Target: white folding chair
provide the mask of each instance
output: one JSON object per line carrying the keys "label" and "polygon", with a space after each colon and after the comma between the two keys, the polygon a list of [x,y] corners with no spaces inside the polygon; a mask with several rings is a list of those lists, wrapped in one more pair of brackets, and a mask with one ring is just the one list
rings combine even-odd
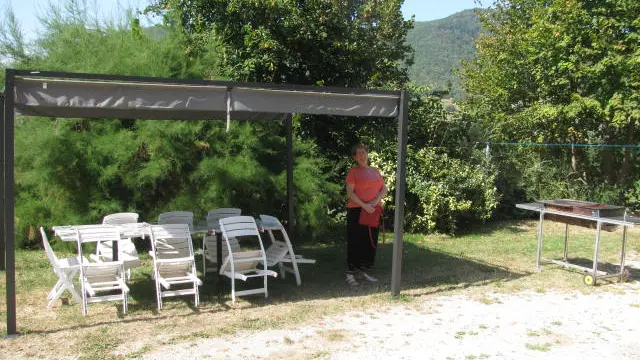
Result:
{"label": "white folding chair", "polygon": [[[130,280],[131,276],[131,268],[140,267],[141,263],[139,259],[138,253],[131,238],[120,239],[118,243],[118,260],[122,260],[127,274],[127,280]],[[106,215],[103,219],[103,224],[108,225],[113,225],[132,224],[138,222],[139,215],[136,213],[126,212],[128,213],[117,213]],[[97,262],[109,261],[113,261],[113,243],[101,241],[96,245],[96,253],[89,255],[91,259]]]}
{"label": "white folding chair", "polygon": [[[260,215],[260,225],[262,229],[268,233],[272,244],[266,249],[267,267],[278,265],[281,277],[285,279],[285,272],[294,273],[297,285],[301,286],[301,277],[299,272],[298,265],[302,263],[315,264],[317,260],[311,259],[307,259],[300,255],[295,254],[291,243],[287,233],[284,227],[278,219],[272,216],[266,215]],[[277,240],[274,231],[280,233],[280,237],[283,241]]]}
{"label": "white folding chair", "polygon": [[[228,253],[220,267],[219,273],[231,279],[231,290],[232,302],[235,303],[236,296],[240,296],[263,293],[268,298],[267,281],[268,276],[276,277],[277,273],[266,268],[266,256],[262,241],[258,230],[254,218],[249,216],[235,216],[233,217],[223,218],[219,220],[220,228]],[[231,239],[240,237],[256,239],[259,246],[259,250],[254,250],[235,252],[231,244]],[[239,291],[236,291],[235,279],[244,280],[255,277],[263,277],[263,287]]]}
{"label": "white folding chair", "polygon": [[190,295],[194,295],[195,307],[199,306],[199,287],[203,282],[197,277],[193,247],[189,229],[187,224],[165,224],[151,226],[150,231],[152,247],[151,253],[154,261],[154,276],[156,287],[157,306],[159,310],[163,307],[162,297],[168,297]]}
{"label": "white folding chair", "polygon": [[56,283],[47,296],[48,301],[47,308],[51,309],[57,299],[59,299],[65,290],[69,291],[73,299],[79,303],[82,303],[82,298],[78,293],[73,283],[74,278],[75,278],[80,270],[80,263],[79,258],[75,257],[71,258],[65,258],[59,259],[55,254],[49,242],[45,231],[43,227],[40,227],[40,231],[45,252],[52,266],[53,271],[58,278]]}
{"label": "white folding chair", "polygon": [[80,282],[82,286],[82,307],[84,315],[88,315],[88,311],[87,307],[88,303],[108,301],[122,301],[122,313],[127,313],[129,287],[125,283],[125,275],[123,261],[100,262],[98,263],[90,263],[82,257],[82,244],[91,242],[116,241],[120,241],[120,233],[117,227],[109,225],[86,225],[75,227],[79,257],[84,259],[81,266]]}
{"label": "white folding chair", "polygon": [[[219,219],[234,216],[239,216],[241,213],[241,209],[237,208],[217,208],[209,211],[207,215],[207,226],[209,229],[215,231],[211,234],[205,234],[203,238],[202,256],[203,266],[203,278],[210,271],[218,271],[217,248],[217,236],[216,232],[219,232]],[[236,239],[231,239],[231,244],[235,251],[241,251]],[[222,247],[222,258],[226,257],[227,251],[226,247]],[[207,260],[211,263],[215,263],[215,266],[207,267]]]}

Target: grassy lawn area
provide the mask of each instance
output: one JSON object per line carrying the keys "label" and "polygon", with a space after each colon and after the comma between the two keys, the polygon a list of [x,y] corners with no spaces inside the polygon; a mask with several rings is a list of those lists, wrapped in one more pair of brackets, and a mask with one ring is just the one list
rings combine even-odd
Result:
{"label": "grassy lawn area", "polygon": [[[402,295],[394,298],[389,292],[392,253],[391,234],[386,234],[387,244],[380,245],[377,260],[378,284],[365,283],[356,288],[349,287],[344,280],[345,246],[341,244],[321,243],[296,246],[296,252],[317,260],[315,265],[301,264],[302,286],[297,287],[293,276],[269,280],[269,299],[258,296],[242,297],[232,306],[228,282],[209,273],[201,289],[201,307],[194,308],[192,298],[164,299],[164,307],[159,313],[156,309],[154,283],[151,277],[151,258],[141,253],[142,267],[133,270],[130,288],[129,312],[125,315],[119,313],[120,303],[89,304],[89,317],[82,316],[80,305],[73,302],[63,306],[59,300],[52,310],[46,310],[46,295],[56,280],[43,250],[35,251],[18,251],[16,255],[18,328],[21,336],[0,341],[0,358],[41,357],[77,357],[83,359],[108,358],[135,358],[159,345],[170,344],[192,339],[214,337],[243,330],[260,330],[283,327],[350,310],[363,309],[397,303],[417,304],[425,297],[464,293],[481,301],[486,294],[516,292],[526,290],[541,292],[553,290],[567,291],[576,290],[586,293],[616,290],[603,280],[594,287],[584,286],[582,272],[565,270],[556,265],[545,265],[542,272],[536,273],[537,221],[520,221],[487,224],[473,233],[454,237],[441,235],[405,235]],[[595,230],[573,226],[570,230],[569,257],[572,261],[590,266],[593,253]],[[601,269],[614,269],[619,260],[622,230],[603,232],[600,251]],[[563,250],[564,224],[545,222],[543,259],[561,258]],[[640,251],[640,229],[629,229],[627,253],[636,254]],[[5,273],[0,280],[2,331],[6,332]],[[640,278],[638,271],[632,271],[632,281]],[[72,256],[58,251],[58,257]]]}

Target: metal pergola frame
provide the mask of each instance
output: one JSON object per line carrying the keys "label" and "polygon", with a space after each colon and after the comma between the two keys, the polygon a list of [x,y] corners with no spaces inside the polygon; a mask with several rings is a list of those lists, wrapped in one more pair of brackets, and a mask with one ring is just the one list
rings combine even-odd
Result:
{"label": "metal pergola frame", "polygon": [[[278,84],[265,84],[143,77],[5,69],[5,93],[0,95],[0,120],[2,124],[1,151],[3,177],[0,184],[2,195],[2,215],[0,231],[0,248],[5,256],[0,261],[0,269],[6,269],[7,335],[16,334],[16,303],[14,217],[15,206],[14,183],[14,130],[16,107],[25,115],[60,117],[78,117],[121,118],[115,115],[126,111],[128,118],[141,119],[162,119],[155,109],[134,107],[124,109],[113,106],[108,109],[69,102],[33,102],[34,94],[19,93],[17,89],[24,83],[42,81],[43,89],[47,89],[46,81],[63,83],[73,87],[79,83],[88,86],[110,84],[126,85],[133,94],[142,88],[176,86],[176,95],[183,89],[195,87],[227,90],[226,118],[257,120],[261,115],[268,119],[282,119],[286,128],[288,220],[290,224],[294,224],[293,167],[292,114],[296,113],[346,116],[397,117],[398,154],[397,159],[391,291],[394,296],[400,294],[403,245],[406,162],[408,122],[408,99],[406,90],[398,91],[379,91],[360,89]],[[213,111],[173,108],[165,119],[179,118],[183,113],[191,119],[223,119],[224,109]],[[237,110],[230,111],[230,100],[235,89],[251,93],[250,106],[241,103]],[[255,105],[261,94],[268,97],[276,96],[289,101],[279,105],[278,111],[273,111],[273,104]],[[391,102],[394,106],[390,109],[371,104],[383,98],[387,105]],[[360,102],[369,102],[370,108],[355,106]],[[342,98],[349,100],[344,106],[336,105]]]}

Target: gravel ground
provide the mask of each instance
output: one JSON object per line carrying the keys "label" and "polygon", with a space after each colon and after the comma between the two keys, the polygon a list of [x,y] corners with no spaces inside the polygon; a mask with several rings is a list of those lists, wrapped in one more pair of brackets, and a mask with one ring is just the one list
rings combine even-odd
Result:
{"label": "gravel ground", "polygon": [[525,292],[510,294],[461,295],[429,297],[418,304],[414,302],[382,309],[354,312],[323,318],[314,323],[300,324],[290,328],[259,332],[241,332],[232,336],[197,340],[165,346],[144,355],[144,359],[203,358],[222,359],[279,359],[283,358],[358,359],[390,358],[397,359],[548,359],[640,359],[640,282],[607,285],[606,292],[585,295],[579,292],[560,293],[550,292],[545,293]]}

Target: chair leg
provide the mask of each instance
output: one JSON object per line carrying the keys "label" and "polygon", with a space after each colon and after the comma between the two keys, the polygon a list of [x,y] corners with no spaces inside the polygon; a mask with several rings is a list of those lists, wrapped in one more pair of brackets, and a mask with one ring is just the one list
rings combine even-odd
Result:
{"label": "chair leg", "polygon": [[[235,291],[235,276],[233,276],[231,279],[231,287],[232,303],[235,304],[235,298],[236,300]],[[233,273],[231,274],[234,275]]]}
{"label": "chair leg", "polygon": [[157,304],[157,306],[158,310],[162,309],[163,305],[162,298],[162,288],[160,284],[156,283]]}
{"label": "chair leg", "polygon": [[82,291],[82,307],[83,315],[86,316],[88,315],[87,301],[86,294],[83,286]]}
{"label": "chair leg", "polygon": [[301,284],[301,278],[297,264],[295,257],[296,256],[292,256],[291,258],[292,262],[292,266],[296,280],[297,285],[300,286]]}
{"label": "chair leg", "polygon": [[157,274],[157,270],[153,272],[154,276],[154,281],[155,279],[156,292],[157,308],[159,311],[162,307],[162,299],[161,286],[158,281],[159,275]]}
{"label": "chair leg", "polygon": [[122,305],[123,309],[123,314],[126,314],[128,309],[128,293],[124,291],[123,292],[123,301]]}
{"label": "chair leg", "polygon": [[199,307],[200,302],[199,299],[199,291],[198,284],[194,282],[195,301],[195,306],[198,307]]}
{"label": "chair leg", "polygon": [[55,294],[59,291],[60,287],[62,287],[63,283],[62,279],[59,278],[55,285],[52,288],[47,297],[48,300],[51,300],[55,298]]}
{"label": "chair leg", "polygon": [[52,308],[56,300],[58,300],[64,292],[66,290],[68,290],[76,302],[82,303],[83,300],[77,292],[72,282],[74,275],[77,271],[73,271],[67,276],[65,273],[61,274],[58,280],[55,285],[49,293],[47,297],[49,301],[47,306],[48,310]]}
{"label": "chair leg", "polygon": [[[268,276],[266,275],[263,276],[264,282],[264,286],[265,298],[268,298],[268,291],[267,287],[268,279],[267,280]],[[266,267],[265,265],[265,269],[266,271]]]}
{"label": "chair leg", "polygon": [[66,285],[66,289],[71,293],[72,297],[76,302],[81,303],[82,299],[81,295],[77,292],[76,288],[73,283],[73,279],[78,275],[79,269],[73,269],[67,276],[65,273],[65,277],[64,281]]}
{"label": "chair leg", "polygon": [[202,272],[203,274],[203,278],[207,277],[206,276],[207,269],[206,264],[206,253],[207,249],[206,242],[206,238],[205,240],[206,235],[203,236],[202,255],[201,253],[202,258],[202,262],[203,268]]}
{"label": "chair leg", "polygon": [[62,294],[64,292],[65,288],[64,286],[60,286],[56,292],[53,295],[48,303],[47,308],[50,309],[52,308],[54,304],[59,298]]}

